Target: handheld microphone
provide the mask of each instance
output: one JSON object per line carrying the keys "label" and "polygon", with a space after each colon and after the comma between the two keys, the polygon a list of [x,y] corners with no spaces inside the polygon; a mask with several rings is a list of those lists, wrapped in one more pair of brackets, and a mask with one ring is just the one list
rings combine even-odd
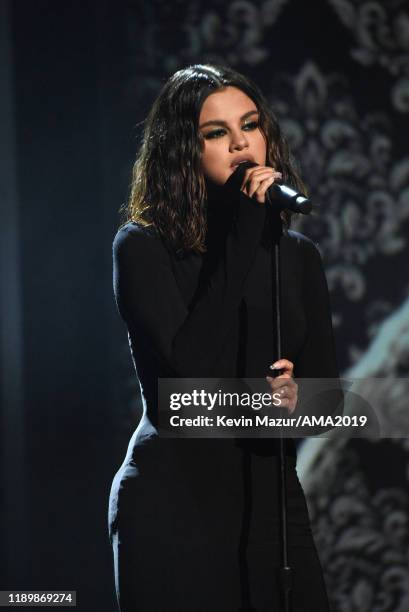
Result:
{"label": "handheld microphone", "polygon": [[[288,186],[278,182],[274,182],[266,191],[266,203],[277,208],[277,204],[281,210],[287,209],[297,213],[308,214],[311,212],[312,206],[311,200],[301,193],[296,191]],[[250,161],[246,161],[240,163],[234,173],[242,183],[246,169],[252,167],[259,165]]]}

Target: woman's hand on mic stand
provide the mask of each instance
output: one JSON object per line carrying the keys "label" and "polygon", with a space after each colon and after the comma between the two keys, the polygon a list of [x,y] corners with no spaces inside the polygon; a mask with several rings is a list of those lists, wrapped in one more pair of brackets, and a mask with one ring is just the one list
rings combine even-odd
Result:
{"label": "woman's hand on mic stand", "polygon": [[241,191],[250,197],[254,198],[261,204],[265,204],[265,194],[268,188],[273,184],[275,180],[279,180],[282,178],[282,174],[269,166],[255,166],[247,169],[244,175]]}
{"label": "woman's hand on mic stand", "polygon": [[290,414],[295,410],[298,397],[298,386],[293,377],[293,370],[294,366],[292,362],[286,359],[280,359],[270,366],[271,370],[283,370],[278,376],[274,377],[266,376],[266,379],[273,393],[280,395],[281,407],[286,408]]}

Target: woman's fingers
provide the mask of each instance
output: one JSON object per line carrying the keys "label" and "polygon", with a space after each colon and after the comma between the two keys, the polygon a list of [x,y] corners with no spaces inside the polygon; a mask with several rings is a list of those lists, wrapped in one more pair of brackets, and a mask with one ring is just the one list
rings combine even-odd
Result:
{"label": "woman's fingers", "polygon": [[282,178],[282,174],[273,168],[265,166],[258,166],[247,169],[245,173],[241,190],[250,197],[254,197],[260,203],[265,203],[265,194],[268,188],[273,184],[275,180],[279,180]]}
{"label": "woman's fingers", "polygon": [[290,413],[293,412],[296,406],[298,398],[298,386],[293,377],[293,364],[290,360],[282,359],[271,365],[275,365],[275,369],[282,369],[284,372],[275,378],[267,376],[266,379],[273,393],[279,394],[280,399],[280,405],[288,409]]}
{"label": "woman's fingers", "polygon": [[255,197],[259,203],[265,203],[265,193],[268,188],[273,184],[275,180],[279,180],[281,178],[281,174],[268,172],[268,173],[253,175],[245,185],[244,189],[249,197]]}
{"label": "woman's fingers", "polygon": [[278,379],[273,379],[267,376],[267,381],[270,387],[271,387],[272,395],[279,396],[280,403],[279,407],[286,408],[291,414],[295,409],[297,404],[298,398],[298,386],[293,379],[284,380],[278,381]]}
{"label": "woman's fingers", "polygon": [[283,370],[283,372],[280,376],[285,374],[289,374],[291,377],[293,374],[294,364],[290,361],[286,359],[281,359],[277,361],[270,365],[270,368],[272,371],[277,370]]}

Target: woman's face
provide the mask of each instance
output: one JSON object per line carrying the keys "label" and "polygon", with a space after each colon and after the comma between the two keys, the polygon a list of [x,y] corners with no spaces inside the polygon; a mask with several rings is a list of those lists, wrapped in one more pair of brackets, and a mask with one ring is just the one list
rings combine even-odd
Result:
{"label": "woman's face", "polygon": [[248,160],[264,166],[266,162],[266,141],[264,135],[259,127],[259,115],[255,103],[243,92],[238,88],[229,86],[225,89],[214,93],[208,96],[203,104],[199,118],[199,130],[204,140],[204,149],[202,155],[202,168],[205,176],[218,185],[224,184],[240,162]]}

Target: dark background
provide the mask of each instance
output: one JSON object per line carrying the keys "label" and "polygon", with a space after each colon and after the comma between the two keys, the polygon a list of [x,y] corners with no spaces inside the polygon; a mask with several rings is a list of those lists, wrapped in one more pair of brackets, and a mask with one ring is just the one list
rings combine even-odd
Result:
{"label": "dark background", "polygon": [[[257,81],[279,115],[319,214],[298,227],[313,238],[322,251],[332,298],[340,371],[366,375],[407,373],[408,368],[407,257],[408,253],[409,179],[407,148],[409,101],[409,12],[405,2],[382,2],[344,1],[187,2],[85,1],[80,2],[0,0],[1,234],[1,350],[2,552],[1,589],[77,590],[78,608],[92,612],[113,612],[116,608],[106,514],[111,479],[121,462],[138,413],[138,394],[123,326],[116,311],[112,290],[111,242],[119,223],[119,209],[126,199],[142,121],[166,77],[185,64],[208,61],[225,62]],[[356,589],[333,587],[333,609],[362,610],[362,602],[374,601],[388,588],[376,586],[389,561],[377,562],[374,572],[344,579]],[[321,494],[315,482],[310,501],[321,557],[326,560],[339,534],[322,503],[318,519],[315,506]],[[378,476],[390,453],[387,444],[371,454],[363,443],[356,456],[373,490],[391,490]],[[407,526],[406,471],[393,489],[400,492],[399,519]],[[338,565],[348,563],[342,552],[326,570],[330,583]],[[402,576],[409,574],[407,563],[398,561],[402,573],[397,598],[408,594]],[[407,452],[403,441],[394,460],[407,464]],[[407,527],[398,540],[403,560],[407,544]],[[382,326],[392,316],[398,322],[393,330]],[[373,354],[373,342],[380,337],[387,340]]]}

